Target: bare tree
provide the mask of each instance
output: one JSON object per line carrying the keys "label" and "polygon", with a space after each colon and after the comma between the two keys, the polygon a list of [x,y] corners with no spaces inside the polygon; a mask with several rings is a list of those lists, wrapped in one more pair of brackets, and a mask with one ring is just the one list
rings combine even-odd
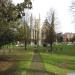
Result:
{"label": "bare tree", "polygon": [[55,40],[56,35],[55,30],[55,14],[53,10],[51,10],[51,14],[49,15],[48,15],[47,19],[46,19],[44,24],[47,26],[46,29],[45,36],[45,40],[46,44],[50,44],[50,48],[49,52],[50,50],[52,54],[53,50],[53,44]]}
{"label": "bare tree", "polygon": [[51,17],[52,15],[51,19],[51,23],[49,28],[48,37],[47,37],[49,40],[50,45],[51,49],[51,53],[53,50],[53,44],[55,40],[55,35],[56,37],[55,32],[55,23],[54,25],[55,19],[55,15],[53,14],[55,14],[53,10]]}
{"label": "bare tree", "polygon": [[47,34],[49,29],[49,25],[50,25],[47,19],[45,19],[45,20],[42,27],[42,43],[44,47],[46,47],[48,43]]}
{"label": "bare tree", "polygon": [[75,23],[75,0],[72,0],[72,4],[71,4],[70,8],[72,12],[73,19],[72,23]]}

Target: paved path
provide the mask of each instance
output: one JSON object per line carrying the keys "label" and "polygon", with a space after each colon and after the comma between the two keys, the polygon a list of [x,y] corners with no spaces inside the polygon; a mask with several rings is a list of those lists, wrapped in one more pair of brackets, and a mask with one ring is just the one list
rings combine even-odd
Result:
{"label": "paved path", "polygon": [[34,51],[34,54],[31,67],[30,66],[30,70],[28,70],[27,75],[54,75],[47,72],[47,70],[46,72],[43,64],[39,53],[35,53]]}
{"label": "paved path", "polygon": [[[24,72],[25,70],[26,74],[25,75],[55,75],[55,74],[48,72],[45,70],[44,64],[42,63],[42,60],[40,56],[39,52],[36,52],[34,51],[34,55],[32,60],[32,64],[31,65],[30,68],[27,69],[27,68],[22,68],[22,69],[19,69],[13,66],[13,68],[7,71],[5,73],[4,72],[0,72],[0,75],[21,75],[20,72]],[[22,60],[25,61],[25,59],[21,59],[20,61]],[[17,58],[17,57],[16,57]],[[19,60],[19,59],[18,60]],[[17,74],[16,74],[17,73]],[[24,74],[23,74],[24,75]]]}

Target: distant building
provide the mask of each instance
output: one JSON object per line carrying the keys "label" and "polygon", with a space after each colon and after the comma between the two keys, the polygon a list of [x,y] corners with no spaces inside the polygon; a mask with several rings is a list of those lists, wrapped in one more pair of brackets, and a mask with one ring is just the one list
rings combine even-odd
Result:
{"label": "distant building", "polygon": [[71,39],[74,37],[75,33],[64,33],[63,36],[63,41],[66,42],[71,42]]}
{"label": "distant building", "polygon": [[39,15],[39,19],[37,19],[35,17],[34,21],[32,15],[31,14],[30,26],[31,30],[31,45],[38,44],[36,45],[41,45],[41,35],[40,22],[40,17]]}

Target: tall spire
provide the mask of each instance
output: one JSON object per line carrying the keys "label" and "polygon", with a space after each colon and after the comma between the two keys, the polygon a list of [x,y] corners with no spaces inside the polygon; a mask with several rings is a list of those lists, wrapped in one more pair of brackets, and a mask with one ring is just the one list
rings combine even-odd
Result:
{"label": "tall spire", "polygon": [[30,27],[32,30],[32,26],[33,18],[31,13],[30,20]]}
{"label": "tall spire", "polygon": [[39,14],[39,22],[40,20],[40,12]]}

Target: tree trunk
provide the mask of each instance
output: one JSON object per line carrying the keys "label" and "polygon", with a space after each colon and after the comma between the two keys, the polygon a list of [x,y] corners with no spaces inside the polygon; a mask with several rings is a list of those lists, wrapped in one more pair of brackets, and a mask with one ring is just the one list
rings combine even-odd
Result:
{"label": "tree trunk", "polygon": [[2,46],[0,44],[0,49],[2,49]]}
{"label": "tree trunk", "polygon": [[25,50],[27,50],[27,44],[25,40]]}
{"label": "tree trunk", "polygon": [[51,43],[50,45],[51,49],[51,54],[53,51],[53,44]]}

